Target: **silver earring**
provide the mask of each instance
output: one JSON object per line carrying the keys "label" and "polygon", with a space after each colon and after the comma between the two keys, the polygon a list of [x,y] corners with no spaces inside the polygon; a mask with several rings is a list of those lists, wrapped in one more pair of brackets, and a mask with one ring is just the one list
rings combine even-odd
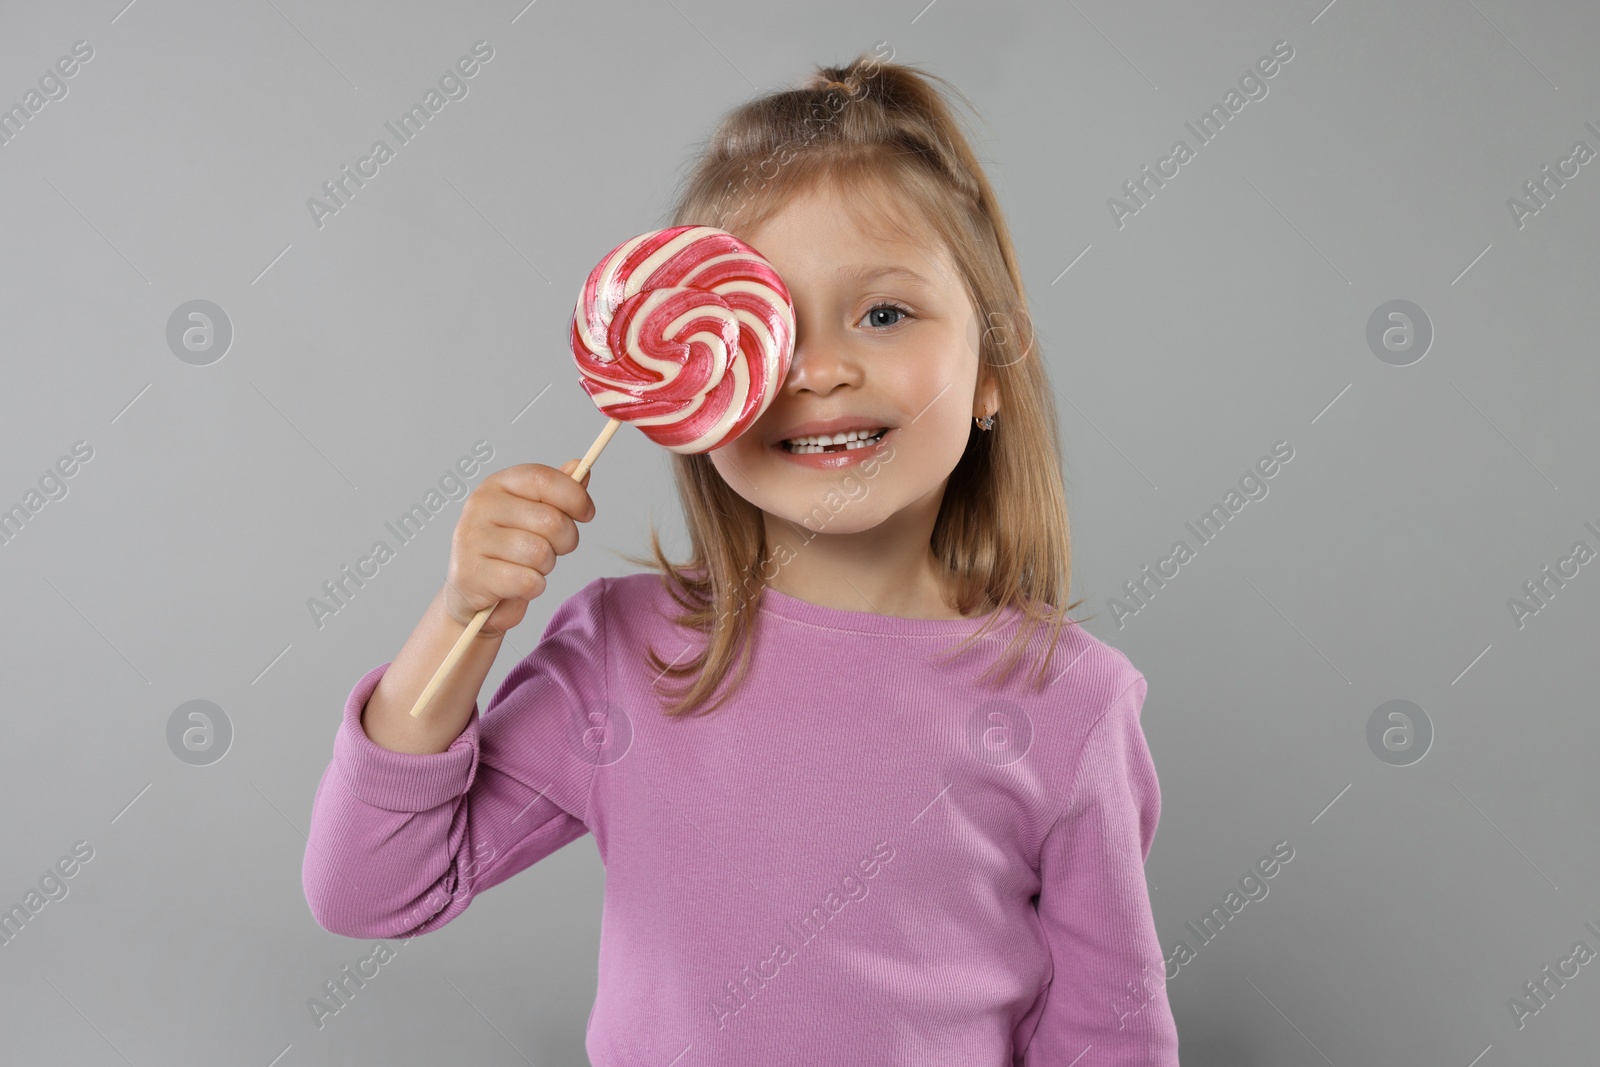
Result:
{"label": "silver earring", "polygon": [[976,424],[982,429],[987,431],[992,429],[995,418],[995,414],[990,414],[980,417],[975,417]]}

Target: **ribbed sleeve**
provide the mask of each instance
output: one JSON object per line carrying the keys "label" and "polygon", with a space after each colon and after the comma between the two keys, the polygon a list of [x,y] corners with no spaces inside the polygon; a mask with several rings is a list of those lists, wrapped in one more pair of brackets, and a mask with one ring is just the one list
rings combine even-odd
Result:
{"label": "ribbed sleeve", "polygon": [[434,754],[399,753],[375,744],[361,726],[362,710],[390,663],[373,668],[351,690],[334,740],[333,755],[315,795],[302,876],[304,893],[315,920],[328,931],[358,938],[404,938],[440,928],[465,910],[476,893],[505,880],[584,834],[595,761],[581,743],[585,726],[607,698],[603,579],[596,579],[558,607],[535,650],[513,667],[481,717],[476,704],[465,728],[446,751]]}
{"label": "ribbed sleeve", "polygon": [[1137,672],[1086,734],[1066,808],[1043,842],[1040,855],[1041,888],[1037,907],[1053,962],[1053,976],[1023,1064],[1037,1067],[1178,1067],[1178,1038],[1165,989],[1165,967],[1154,923],[1143,866],[1155,835],[1160,811],[1159,782],[1139,721],[1148,683]]}

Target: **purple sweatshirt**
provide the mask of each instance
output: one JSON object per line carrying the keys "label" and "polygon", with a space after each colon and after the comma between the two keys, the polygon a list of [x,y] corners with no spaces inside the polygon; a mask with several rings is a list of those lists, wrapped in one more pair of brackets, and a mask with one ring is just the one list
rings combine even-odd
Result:
{"label": "purple sweatshirt", "polygon": [[1139,722],[1147,682],[1125,656],[1075,625],[1065,627],[1040,691],[1026,659],[1004,685],[976,681],[1016,630],[1020,611],[954,659],[944,655],[983,621],[910,619],[820,606],[764,589],[748,675],[732,699],[708,716],[673,720],[661,713],[644,649],[652,645],[667,663],[693,653],[702,639],[668,621],[676,607],[655,572],[593,580],[556,609],[540,641],[444,753],[407,755],[378,747],[361,728],[362,708],[389,664],[374,667],[351,690],[314,803],[302,885],[313,916],[324,929],[350,937],[402,939],[444,927],[480,894],[590,832],[606,871],[596,993],[585,1042],[594,1067],[853,1065],[936,1067],[1173,1067],[1179,1048],[1143,868],[1158,824],[1160,788]]}

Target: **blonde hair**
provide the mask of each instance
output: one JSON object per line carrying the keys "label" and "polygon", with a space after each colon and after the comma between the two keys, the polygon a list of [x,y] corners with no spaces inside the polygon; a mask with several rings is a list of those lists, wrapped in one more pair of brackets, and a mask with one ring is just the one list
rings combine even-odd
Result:
{"label": "blonde hair", "polygon": [[[1049,625],[1050,645],[1041,657],[1037,682],[1041,685],[1064,624],[1071,579],[1070,538],[1052,390],[1037,350],[1015,250],[998,201],[953,112],[933,83],[948,81],[914,66],[890,62],[874,50],[841,67],[819,67],[796,88],[770,92],[729,111],[711,135],[677,197],[670,225],[706,225],[748,233],[795,195],[825,184],[861,206],[860,188],[893,192],[885,203],[905,203],[950,252],[981,323],[980,360],[999,387],[998,421],[991,432],[971,427],[967,448],[949,477],[930,547],[953,575],[956,609],[963,615],[991,606],[987,622],[951,653],[984,636],[1013,604],[1025,617],[999,668],[1007,678],[1040,625]],[[771,564],[761,511],[728,486],[706,454],[672,454],[672,463],[691,542],[690,559],[676,564],[665,558],[653,522],[650,531],[653,558],[623,557],[657,570],[681,612],[673,621],[707,638],[693,659],[666,659],[651,647],[647,657],[658,678],[689,679],[665,709],[667,715],[708,714],[746,677],[763,581],[744,597],[750,577]],[[738,654],[734,685],[706,704],[727,677]]]}

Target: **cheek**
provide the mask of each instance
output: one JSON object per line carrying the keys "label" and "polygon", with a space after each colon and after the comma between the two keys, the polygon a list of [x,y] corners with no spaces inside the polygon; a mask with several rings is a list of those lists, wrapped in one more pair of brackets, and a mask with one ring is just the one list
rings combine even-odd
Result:
{"label": "cheek", "polygon": [[713,465],[724,481],[743,498],[759,505],[758,490],[751,480],[754,475],[752,468],[762,460],[765,449],[759,436],[753,433],[747,434],[710,454]]}
{"label": "cheek", "polygon": [[973,318],[962,324],[942,323],[939,332],[927,331],[917,343],[898,353],[880,367],[880,381],[886,390],[903,399],[901,405],[914,414],[937,399],[936,407],[951,401],[953,396],[970,398],[977,378],[981,336]]}
{"label": "cheek", "polygon": [[887,389],[899,398],[897,405],[910,425],[904,426],[924,440],[937,436],[948,439],[953,435],[963,446],[967,438],[962,424],[969,421],[973,406],[978,362],[976,353],[952,346],[941,352],[927,352],[926,357],[902,368],[897,368],[892,381],[886,381]]}
{"label": "cheek", "polygon": [[734,454],[737,446],[727,446],[711,453],[710,458],[713,466],[719,475],[731,485],[737,486],[735,464],[739,462],[739,458]]}
{"label": "cheek", "polygon": [[915,435],[906,437],[904,455],[897,449],[897,464],[904,460],[906,472],[915,471],[921,478],[933,482],[948,476],[960,460],[967,447],[973,422],[969,416],[970,402],[957,396],[957,389],[951,388],[923,414],[914,425]]}

